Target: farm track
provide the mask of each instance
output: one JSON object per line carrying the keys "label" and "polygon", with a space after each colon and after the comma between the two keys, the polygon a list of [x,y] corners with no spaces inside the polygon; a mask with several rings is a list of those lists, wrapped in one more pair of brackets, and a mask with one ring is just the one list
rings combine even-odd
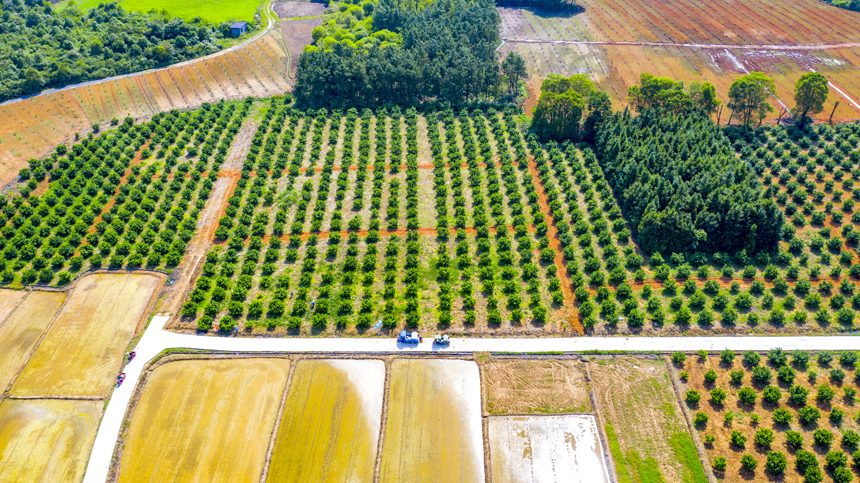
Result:
{"label": "farm track", "polygon": [[503,42],[514,43],[569,45],[602,46],[630,46],[653,47],[666,47],[723,50],[721,49],[748,50],[791,51],[818,51],[860,47],[860,42],[853,42],[834,44],[745,44],[689,43],[639,41],[563,40],[513,38],[502,38]]}

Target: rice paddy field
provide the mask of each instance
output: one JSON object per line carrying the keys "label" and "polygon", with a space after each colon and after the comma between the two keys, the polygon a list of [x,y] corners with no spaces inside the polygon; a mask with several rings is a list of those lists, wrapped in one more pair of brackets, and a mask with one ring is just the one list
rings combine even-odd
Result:
{"label": "rice paddy field", "polygon": [[[586,0],[576,3],[584,8],[580,13],[561,15],[527,9],[501,8],[502,22],[501,35],[505,42],[501,52],[517,51],[525,57],[531,76],[530,89],[536,97],[541,78],[550,73],[570,74],[585,73],[593,77],[601,87],[611,93],[616,107],[625,106],[627,88],[638,83],[640,73],[647,72],[690,82],[712,81],[724,101],[733,78],[750,71],[764,71],[776,80],[776,97],[772,103],[777,110],[771,115],[775,120],[784,105],[792,107],[794,83],[800,75],[813,69],[823,73],[842,93],[833,88],[821,118],[828,119],[836,101],[841,102],[834,115],[835,120],[860,119],[860,86],[857,82],[860,65],[857,61],[860,14],[833,7],[817,0],[782,2],[745,0],[659,3],[637,1],[620,3],[613,0]],[[802,49],[792,46],[831,44],[832,48]]]}
{"label": "rice paddy field", "polygon": [[590,413],[594,411],[590,398],[590,392],[587,380],[585,363],[574,360],[557,360],[545,359],[537,361],[517,359],[494,359],[481,364],[482,389],[486,412],[491,415]]}
{"label": "rice paddy field", "polygon": [[105,397],[109,395],[122,364],[127,345],[135,333],[140,330],[155,295],[163,283],[163,277],[149,274],[94,274],[82,278],[75,284],[64,306],[30,357],[20,374],[11,387],[10,394],[14,396],[30,396]]}
{"label": "rice paddy field", "polygon": [[267,474],[267,481],[373,481],[382,416],[382,408],[386,369],[382,360],[302,360],[296,363],[285,405],[283,409]]}
{"label": "rice paddy field", "polygon": [[103,402],[96,400],[14,400],[0,400],[0,481],[57,481],[76,482],[82,480],[101,415]]}
{"label": "rice paddy field", "polygon": [[265,465],[269,436],[274,428],[281,399],[287,382],[290,362],[284,359],[258,359],[179,360],[165,363],[154,370],[143,384],[122,445],[117,474],[117,481],[164,481],[173,480],[238,481],[258,481]]}
{"label": "rice paddy field", "polygon": [[474,362],[451,360],[418,360],[398,359],[391,363],[387,416],[378,480],[384,482],[412,479],[424,481],[455,482],[483,481],[485,477],[480,400],[480,375]]}
{"label": "rice paddy field", "polygon": [[496,416],[489,418],[489,434],[493,482],[568,482],[595,483],[611,481],[606,465],[594,416],[590,415],[564,415],[560,416]]}

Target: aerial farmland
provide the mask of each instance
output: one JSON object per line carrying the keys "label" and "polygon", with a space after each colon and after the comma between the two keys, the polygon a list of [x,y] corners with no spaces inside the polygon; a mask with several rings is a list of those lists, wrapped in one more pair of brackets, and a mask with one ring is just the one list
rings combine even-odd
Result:
{"label": "aerial farmland", "polygon": [[264,481],[615,482],[853,481],[860,477],[860,418],[855,409],[860,367],[860,184],[860,3],[856,0],[720,0],[661,2],[638,0],[395,0],[279,1],[66,0],[51,5],[3,0],[0,49],[0,482]]}

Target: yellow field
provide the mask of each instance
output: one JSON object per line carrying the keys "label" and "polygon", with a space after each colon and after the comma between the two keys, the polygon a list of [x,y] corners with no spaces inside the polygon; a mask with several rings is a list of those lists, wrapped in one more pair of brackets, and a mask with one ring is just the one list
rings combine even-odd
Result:
{"label": "yellow field", "polygon": [[262,473],[269,442],[288,375],[289,361],[282,359],[187,360],[167,363],[154,371],[143,388],[142,395],[132,416],[119,466],[119,481],[225,481],[233,482],[258,481]]}
{"label": "yellow field", "polygon": [[454,360],[420,360],[400,359],[394,361],[391,366],[389,399],[379,481],[419,481],[472,482],[485,480],[480,401],[480,378],[477,367],[473,362]]}
{"label": "yellow field", "polygon": [[298,362],[293,374],[267,477],[269,481],[335,481],[368,482],[373,481],[382,408],[385,372],[384,362],[376,360],[342,360],[336,361],[306,360]]}
{"label": "yellow field", "polygon": [[90,450],[97,430],[103,402],[99,401],[36,400],[5,400],[0,403],[0,481],[22,481],[69,482],[79,481],[83,478]]}
{"label": "yellow field", "polygon": [[4,289],[0,289],[0,325],[13,310],[20,300],[23,299],[28,292]]}
{"label": "yellow field", "polygon": [[139,323],[143,318],[152,297],[162,284],[162,277],[146,274],[94,274],[82,278],[75,285],[65,306],[12,387],[11,394],[18,396],[85,396],[102,397],[107,396],[115,381],[115,376],[121,367],[124,352]]}
{"label": "yellow field", "polygon": [[24,365],[35,346],[39,338],[51,321],[67,296],[62,292],[42,292],[34,291],[29,294],[23,302],[16,308],[0,326],[0,393],[7,388]]}

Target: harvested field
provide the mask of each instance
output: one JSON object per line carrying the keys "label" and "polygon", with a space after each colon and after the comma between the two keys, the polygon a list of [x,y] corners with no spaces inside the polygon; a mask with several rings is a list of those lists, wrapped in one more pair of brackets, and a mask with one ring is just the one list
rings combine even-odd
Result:
{"label": "harvested field", "polygon": [[132,415],[119,463],[118,481],[257,481],[262,473],[268,444],[288,375],[289,361],[282,359],[262,359],[190,360],[169,362],[155,369],[141,390],[140,399]]}
{"label": "harvested field", "polygon": [[27,296],[0,326],[0,393],[4,392],[9,386],[22,368],[44,332],[66,299],[66,294],[62,292],[47,292],[32,291]]}
{"label": "harvested field", "polygon": [[72,290],[63,309],[13,385],[11,394],[17,396],[60,396],[105,397],[113,386],[126,346],[142,322],[153,297],[163,282],[163,277],[149,274],[116,274],[90,274],[80,279]]}
{"label": "harvested field", "polygon": [[377,360],[304,360],[297,363],[280,423],[267,477],[269,481],[373,481],[382,412],[385,372],[384,362]]}
{"label": "harvested field", "polygon": [[594,415],[567,415],[563,416],[525,416],[491,417],[489,421],[489,431],[492,477],[493,483],[512,482],[574,482],[589,483],[608,482],[610,481]]}
{"label": "harvested field", "polygon": [[27,294],[27,292],[14,290],[0,289],[0,325],[2,325],[7,318],[13,311],[18,304]]}
{"label": "harvested field", "polygon": [[648,481],[667,481],[706,482],[707,478],[674,391],[666,365],[661,359],[619,358],[597,360],[591,365],[592,381],[599,408],[619,482]]}
{"label": "harvested field", "polygon": [[306,1],[276,1],[272,3],[272,8],[280,18],[284,19],[322,15],[325,9],[325,4]]}
{"label": "harvested field", "polygon": [[15,481],[76,482],[83,478],[91,446],[96,434],[103,402],[98,401],[40,400],[7,400],[0,401],[0,481]]}
{"label": "harvested field", "polygon": [[[71,141],[75,135],[88,132],[93,124],[103,124],[114,118],[147,118],[160,111],[192,108],[206,102],[255,96],[259,97],[280,94],[292,87],[298,55],[311,40],[311,30],[320,22],[319,18],[293,21],[281,21],[270,31],[253,41],[231,50],[162,69],[66,88],[23,100],[0,104],[0,186],[4,186],[15,178],[28,159],[47,155],[56,145]],[[125,102],[115,102],[120,97]]]}
{"label": "harvested field", "polygon": [[473,362],[449,360],[416,360],[398,359],[391,364],[387,416],[379,478],[383,482],[411,479],[418,481],[484,481],[484,463],[480,406],[480,378],[477,366]]}
{"label": "harvested field", "polygon": [[593,411],[589,396],[584,367],[582,362],[569,360],[510,360],[494,360],[482,365],[481,370],[487,412],[492,415],[513,414],[532,414],[585,413]]}

